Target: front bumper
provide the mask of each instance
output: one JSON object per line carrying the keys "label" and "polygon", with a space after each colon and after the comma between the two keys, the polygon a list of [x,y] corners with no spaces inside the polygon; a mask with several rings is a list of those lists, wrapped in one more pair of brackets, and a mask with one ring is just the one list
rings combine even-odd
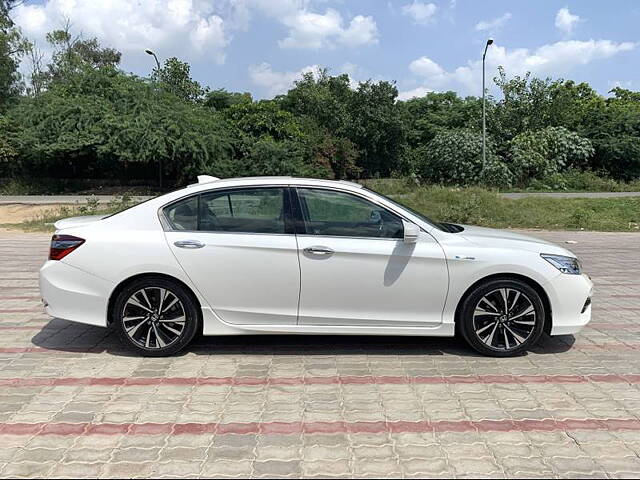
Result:
{"label": "front bumper", "polygon": [[115,286],[110,282],[60,261],[53,261],[49,260],[41,268],[39,274],[39,281],[40,291],[46,313],[54,317],[97,326],[107,326],[107,306],[109,296]]}
{"label": "front bumper", "polygon": [[593,283],[586,274],[576,275],[560,274],[545,285],[545,289],[548,294],[551,305],[552,321],[551,335],[565,335],[578,333],[591,319],[592,306],[590,301],[593,294]]}

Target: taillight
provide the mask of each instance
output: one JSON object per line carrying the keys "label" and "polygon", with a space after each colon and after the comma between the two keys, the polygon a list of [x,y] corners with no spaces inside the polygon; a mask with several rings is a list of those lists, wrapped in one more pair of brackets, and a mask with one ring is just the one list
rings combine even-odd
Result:
{"label": "taillight", "polygon": [[84,239],[70,235],[53,235],[51,242],[49,257],[49,260],[60,260],[84,243]]}

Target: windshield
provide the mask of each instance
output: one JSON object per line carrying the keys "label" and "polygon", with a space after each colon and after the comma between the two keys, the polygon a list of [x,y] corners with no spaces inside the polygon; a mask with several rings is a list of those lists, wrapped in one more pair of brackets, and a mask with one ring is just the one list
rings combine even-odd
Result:
{"label": "windshield", "polygon": [[373,193],[378,196],[395,205],[409,212],[415,216],[419,218],[425,222],[441,231],[446,231],[439,223],[435,222],[429,218],[413,209],[387,196],[374,191],[366,187],[363,188],[368,191]]}

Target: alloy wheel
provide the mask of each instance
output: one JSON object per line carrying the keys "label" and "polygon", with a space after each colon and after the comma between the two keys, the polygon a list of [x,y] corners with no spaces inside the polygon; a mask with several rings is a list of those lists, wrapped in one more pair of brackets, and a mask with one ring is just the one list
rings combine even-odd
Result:
{"label": "alloy wheel", "polygon": [[526,294],[513,288],[498,288],[484,295],[476,304],[473,314],[473,330],[478,339],[488,347],[498,351],[508,351],[516,349],[532,335],[536,327],[536,310],[532,301]]}
{"label": "alloy wheel", "polygon": [[123,330],[134,343],[143,348],[153,350],[164,349],[175,343],[184,333],[186,322],[186,315],[184,306],[176,294],[167,288],[159,287],[145,287],[132,294],[125,302],[121,316]]}

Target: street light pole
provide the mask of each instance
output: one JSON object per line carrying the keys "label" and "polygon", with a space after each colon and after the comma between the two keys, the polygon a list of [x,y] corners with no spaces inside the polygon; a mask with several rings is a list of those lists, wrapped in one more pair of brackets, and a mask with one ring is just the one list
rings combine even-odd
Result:
{"label": "street light pole", "polygon": [[493,43],[493,39],[489,38],[486,43],[482,59],[482,125],[483,133],[482,156],[482,171],[484,171],[486,164],[486,103],[485,96],[486,98],[485,77],[485,61],[488,48]]}
{"label": "street light pole", "polygon": [[[160,191],[162,191],[162,161],[161,157],[158,157],[158,161],[159,165],[158,173],[159,187]],[[152,50],[146,48],[145,53],[154,57],[157,67],[158,75],[160,71],[160,63],[156,55]]]}
{"label": "street light pole", "polygon": [[156,55],[152,50],[146,48],[145,53],[154,57],[157,67],[158,70],[160,70],[160,64]]}

